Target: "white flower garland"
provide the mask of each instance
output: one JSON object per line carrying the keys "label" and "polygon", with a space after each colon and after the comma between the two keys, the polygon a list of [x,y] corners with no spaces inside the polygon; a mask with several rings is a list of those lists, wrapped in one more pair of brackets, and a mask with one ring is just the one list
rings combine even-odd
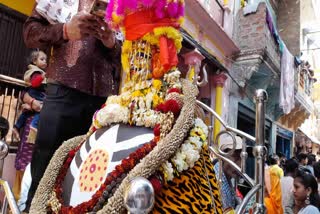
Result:
{"label": "white flower garland", "polygon": [[164,79],[168,84],[170,89],[171,88],[176,88],[181,89],[182,87],[180,80],[180,78],[181,72],[177,69],[173,71],[164,75]]}
{"label": "white flower garland", "polygon": [[[144,126],[153,128],[159,121],[161,113],[153,110],[152,107],[155,95],[160,99],[164,99],[166,94],[162,91],[153,87],[152,88],[153,81],[160,81],[158,80],[146,80],[141,82],[134,84],[132,80],[126,83],[126,90],[121,93],[121,95],[108,97],[106,102],[106,106],[96,112],[93,118],[93,123],[96,128],[100,128],[104,126],[107,126],[113,123],[128,123],[130,118],[130,111],[132,114],[132,121],[135,125],[140,126]],[[181,89],[181,83],[180,78],[181,72],[176,69],[164,75],[164,83],[167,87],[172,88],[176,88]],[[134,92],[139,92],[139,90],[148,90],[147,94],[143,95],[133,96]],[[135,106],[131,106],[133,102]],[[180,103],[182,101],[176,100]]]}
{"label": "white flower garland", "polygon": [[194,167],[195,162],[199,160],[202,147],[207,145],[208,128],[204,122],[199,118],[195,118],[194,127],[190,130],[188,139],[185,140],[174,156],[170,161],[166,161],[161,167],[163,173],[166,181],[173,180],[175,172],[178,174],[185,170]]}

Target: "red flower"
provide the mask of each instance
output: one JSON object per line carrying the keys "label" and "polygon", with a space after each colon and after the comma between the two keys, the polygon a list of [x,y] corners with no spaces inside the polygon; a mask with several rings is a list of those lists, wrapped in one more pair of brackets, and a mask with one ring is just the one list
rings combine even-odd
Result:
{"label": "red flower", "polygon": [[125,170],[127,171],[131,168],[130,165],[130,161],[127,159],[123,159],[122,161],[122,165]]}
{"label": "red flower", "polygon": [[113,180],[114,179],[110,176],[109,175],[106,179],[105,184],[108,184],[106,185],[110,184]]}
{"label": "red flower", "polygon": [[170,99],[166,101],[165,104],[165,111],[166,109],[165,113],[169,112],[170,110],[176,117],[180,112],[180,107],[177,101],[172,99]]}
{"label": "red flower", "polygon": [[166,112],[167,112],[166,109],[166,107],[164,103],[160,103],[155,109],[155,111]]}
{"label": "red flower", "polygon": [[74,157],[76,152],[75,150],[71,150],[69,153],[69,157]]}
{"label": "red flower", "polygon": [[156,146],[158,141],[157,142],[154,138],[151,142],[150,147],[151,145],[151,149],[152,149]]}
{"label": "red flower", "polygon": [[156,194],[160,193],[162,186],[162,185],[161,181],[154,176],[151,176],[149,179],[149,180],[151,183],[154,189],[154,191]]}
{"label": "red flower", "polygon": [[114,179],[118,178],[120,174],[117,170],[113,170],[110,174],[113,178]]}
{"label": "red flower", "polygon": [[130,166],[130,168],[133,168],[136,163],[135,159],[131,158],[129,158]]}
{"label": "red flower", "polygon": [[143,158],[147,153],[147,151],[145,151],[144,147],[140,148],[134,153],[138,156],[137,157],[135,160],[139,160]]}
{"label": "red flower", "polygon": [[159,142],[160,138],[160,136],[155,136],[153,140],[154,140],[155,143]]}
{"label": "red flower", "polygon": [[104,103],[101,107],[101,109],[105,107],[106,105],[106,103]]}
{"label": "red flower", "polygon": [[61,209],[61,213],[64,214],[69,214],[70,212],[70,207],[68,206],[66,207],[62,207]]}
{"label": "red flower", "polygon": [[97,128],[93,126],[92,128],[92,132],[94,132],[98,129]]}
{"label": "red flower", "polygon": [[129,158],[131,158],[135,160],[137,160],[139,158],[138,154],[134,152],[135,153],[131,153],[129,156]]}
{"label": "red flower", "polygon": [[148,153],[152,150],[151,141],[149,144],[145,144],[144,147],[144,152],[147,154]]}
{"label": "red flower", "polygon": [[[69,164],[72,162],[73,158],[74,157],[68,157],[67,161],[65,161]],[[69,168],[69,167],[68,166],[68,168]]]}
{"label": "red flower", "polygon": [[181,90],[177,88],[170,88],[167,92],[167,94],[174,93],[175,92],[181,94]]}
{"label": "red flower", "polygon": [[154,135],[156,136],[160,136],[160,124],[156,124],[153,131],[154,131]]}
{"label": "red flower", "polygon": [[123,169],[122,165],[118,165],[114,168],[118,171],[117,172],[121,174],[125,172],[124,167]]}

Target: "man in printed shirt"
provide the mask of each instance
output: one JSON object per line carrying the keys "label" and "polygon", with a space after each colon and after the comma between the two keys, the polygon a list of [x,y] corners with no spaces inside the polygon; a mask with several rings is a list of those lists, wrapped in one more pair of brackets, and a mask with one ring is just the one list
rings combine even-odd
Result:
{"label": "man in printed shirt", "polygon": [[[46,92],[47,97],[40,114],[40,120],[35,149],[31,164],[32,183],[29,191],[26,211],[28,211],[39,182],[42,177],[47,166],[56,149],[62,144],[62,142],[75,136],[85,134],[89,129],[94,112],[105,102],[107,96],[118,92],[118,85],[121,65],[120,62],[120,47],[121,43],[115,39],[115,35],[108,27],[101,18],[90,14],[91,6],[94,0],[77,0],[73,1],[63,0],[49,1],[51,0],[38,0],[33,12],[24,25],[24,39],[27,47],[32,48],[51,49],[51,54],[48,68],[46,70],[48,82],[48,86]],[[28,103],[33,102],[27,97],[23,99]]]}

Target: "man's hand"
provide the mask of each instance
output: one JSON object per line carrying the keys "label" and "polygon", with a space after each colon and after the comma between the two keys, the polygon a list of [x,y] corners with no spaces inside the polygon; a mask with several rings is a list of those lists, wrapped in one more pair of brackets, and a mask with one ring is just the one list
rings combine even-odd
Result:
{"label": "man's hand", "polygon": [[105,46],[109,48],[113,48],[115,44],[115,37],[114,33],[110,29],[105,21],[101,18],[85,12],[79,12],[79,13],[72,17],[71,21],[65,24],[64,29],[64,39],[67,39],[72,41],[75,40],[79,40],[90,35],[95,37],[100,40],[101,40],[104,45]]}
{"label": "man's hand", "polygon": [[72,18],[69,23],[65,23],[63,30],[63,34],[64,38],[65,39],[73,41],[75,40],[79,40],[90,35],[97,35],[96,29],[100,26],[95,17],[95,16],[86,12],[80,12],[75,15]]}
{"label": "man's hand", "polygon": [[96,33],[95,37],[100,40],[101,40],[104,45],[105,46],[109,48],[113,48],[115,45],[115,36],[112,30],[111,31],[108,25],[104,20],[99,17],[95,17],[97,22],[99,23],[99,27],[97,28],[96,29]]}

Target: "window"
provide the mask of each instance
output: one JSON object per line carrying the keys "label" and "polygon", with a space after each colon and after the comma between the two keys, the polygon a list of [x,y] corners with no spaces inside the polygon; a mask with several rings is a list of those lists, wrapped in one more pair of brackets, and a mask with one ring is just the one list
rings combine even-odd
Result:
{"label": "window", "polygon": [[4,75],[21,79],[26,68],[26,58],[29,54],[29,50],[25,47],[22,36],[23,24],[27,17],[7,7],[0,4],[0,65],[0,73]]}

